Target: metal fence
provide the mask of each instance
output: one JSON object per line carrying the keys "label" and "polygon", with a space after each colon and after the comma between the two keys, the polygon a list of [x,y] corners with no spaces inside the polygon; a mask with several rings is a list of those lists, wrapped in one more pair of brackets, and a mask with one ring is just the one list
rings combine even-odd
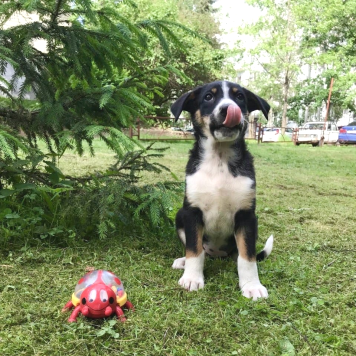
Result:
{"label": "metal fence", "polygon": [[296,138],[297,130],[292,128],[284,127],[268,127],[258,124],[256,128],[256,138],[259,143],[289,143],[294,142],[295,144]]}
{"label": "metal fence", "polygon": [[135,137],[142,141],[155,141],[188,140],[193,140],[194,138],[193,131],[189,124],[191,119],[184,119],[186,118],[179,119],[179,125],[176,125],[175,119],[170,117],[150,116],[144,116],[145,122],[137,118],[135,127],[130,127],[128,130],[128,135],[130,138]]}
{"label": "metal fence", "polygon": [[[174,118],[157,116],[145,116],[144,120],[137,119],[135,127],[130,127],[127,131],[127,135],[131,138],[136,137],[142,141],[169,141],[190,140],[194,140],[194,130],[190,123],[190,119],[182,118],[177,122]],[[295,133],[290,131],[284,133],[281,127],[267,127],[253,121],[248,124],[245,136],[245,140],[256,140],[258,143],[289,142],[293,141]],[[285,131],[290,129],[285,128]]]}

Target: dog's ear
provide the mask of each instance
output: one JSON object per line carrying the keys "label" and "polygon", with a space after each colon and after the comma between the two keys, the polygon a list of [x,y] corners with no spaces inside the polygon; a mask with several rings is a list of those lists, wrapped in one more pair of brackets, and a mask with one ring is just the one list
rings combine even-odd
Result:
{"label": "dog's ear", "polygon": [[171,111],[173,114],[176,120],[178,120],[180,115],[182,111],[187,111],[193,114],[196,109],[196,100],[198,93],[201,88],[202,87],[198,87],[193,90],[188,92],[184,94],[180,97],[173,103],[171,107]]}
{"label": "dog's ear", "polygon": [[270,105],[263,99],[245,88],[243,88],[243,89],[248,100],[247,107],[248,111],[251,112],[255,110],[261,110],[267,120],[268,120],[268,113],[270,109]]}

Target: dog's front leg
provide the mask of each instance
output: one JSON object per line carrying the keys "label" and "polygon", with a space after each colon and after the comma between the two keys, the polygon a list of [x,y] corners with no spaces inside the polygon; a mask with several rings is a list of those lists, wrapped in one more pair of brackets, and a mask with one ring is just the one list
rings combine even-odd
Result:
{"label": "dog's front leg", "polygon": [[204,287],[204,277],[203,273],[205,254],[203,247],[203,225],[202,212],[197,208],[184,208],[179,211],[176,219],[178,235],[186,247],[186,254],[185,259],[183,258],[176,260],[172,268],[184,268],[183,276],[179,279],[179,284],[186,289],[190,291],[201,289]]}
{"label": "dog's front leg", "polygon": [[257,219],[253,210],[240,210],[235,217],[235,236],[239,254],[237,261],[237,266],[239,277],[239,285],[244,296],[248,298],[253,298],[253,300],[257,300],[259,298],[267,298],[268,294],[267,289],[261,284],[259,279],[256,258],[257,223]]}

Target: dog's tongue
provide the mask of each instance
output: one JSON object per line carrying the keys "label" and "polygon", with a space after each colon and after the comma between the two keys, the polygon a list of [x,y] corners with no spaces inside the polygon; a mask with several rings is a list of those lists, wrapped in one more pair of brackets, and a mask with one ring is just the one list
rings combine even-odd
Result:
{"label": "dog's tongue", "polygon": [[241,119],[242,115],[240,107],[236,105],[229,105],[227,111],[227,113],[225,121],[223,123],[224,126],[231,128],[237,125],[241,122]]}

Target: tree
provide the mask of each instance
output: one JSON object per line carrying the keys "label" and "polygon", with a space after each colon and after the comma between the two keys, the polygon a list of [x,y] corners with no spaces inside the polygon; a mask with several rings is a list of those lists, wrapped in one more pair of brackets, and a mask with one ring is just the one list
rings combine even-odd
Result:
{"label": "tree", "polygon": [[301,66],[301,52],[299,35],[294,16],[293,9],[296,3],[292,0],[279,1],[271,0],[249,0],[250,5],[258,6],[263,10],[263,14],[254,24],[248,25],[240,29],[240,34],[246,34],[252,37],[252,41],[254,45],[250,51],[251,59],[248,68],[250,72],[254,73],[254,78],[249,85],[257,87],[261,95],[266,97],[272,102],[281,103],[278,106],[272,105],[276,111],[281,113],[281,125],[283,129],[286,128],[288,103],[294,85]]}
{"label": "tree", "polygon": [[[331,78],[335,79],[332,97],[332,111],[335,115],[335,121],[342,116],[342,111],[346,109],[352,112],[356,111],[355,103],[356,91],[355,85],[356,79],[356,49],[356,40],[354,34],[356,30],[354,19],[356,14],[356,0],[350,0],[346,1],[338,0],[327,1],[321,0],[309,2],[302,0],[294,9],[297,22],[300,29],[303,48],[308,55],[308,61],[313,69],[313,78],[304,82],[298,94],[292,99],[292,103],[295,107],[305,105],[305,101],[314,108],[320,108],[326,102]],[[305,97],[302,92],[307,93]]]}
{"label": "tree", "polygon": [[356,52],[356,42],[355,33],[356,27],[354,19],[356,15],[356,0],[318,0],[311,2],[304,0],[298,2],[296,14],[301,28],[303,28],[304,44],[310,47],[319,47],[324,53],[328,51],[335,53],[342,50],[347,57],[355,56]]}
{"label": "tree", "polygon": [[[141,64],[141,59],[149,49],[147,41],[149,36],[155,36],[167,55],[170,44],[180,46],[181,42],[174,33],[173,26],[190,34],[194,33],[183,26],[173,24],[165,20],[130,21],[112,7],[102,7],[94,8],[92,2],[88,0],[70,1],[66,0],[37,1],[33,2],[12,0],[0,4],[1,22],[4,24],[19,11],[30,14],[35,14],[38,18],[10,28],[2,28],[0,34],[0,69],[3,74],[9,62],[13,67],[15,72],[9,83],[3,80],[0,89],[9,99],[9,105],[0,109],[1,124],[15,130],[23,130],[31,146],[36,146],[36,139],[41,138],[45,140],[49,149],[54,153],[54,146],[58,152],[74,145],[81,154],[83,140],[91,145],[93,137],[99,135],[112,148],[121,153],[124,146],[131,145],[119,129],[130,125],[132,119],[142,115],[151,107],[149,94],[153,92],[160,94],[160,87],[168,80],[169,70],[175,69],[170,65],[146,68]],[[36,102],[28,104],[24,101],[24,93],[30,88],[35,92]],[[34,44],[37,39],[45,40],[46,51],[39,51]],[[11,93],[20,78],[24,78],[16,98]],[[130,6],[136,6],[130,2]]]}
{"label": "tree", "polygon": [[[158,0],[137,0],[137,10],[135,13],[129,12],[130,8],[127,7],[126,15],[131,18],[141,20],[148,17],[154,20],[161,18],[174,22],[176,21],[200,34],[200,36],[186,36],[184,29],[177,28],[175,34],[184,44],[185,51],[173,46],[169,46],[170,56],[165,56],[162,47],[157,46],[158,36],[149,36],[150,47],[154,49],[142,57],[142,62],[146,68],[150,68],[170,64],[186,75],[183,77],[172,71],[170,73],[167,81],[162,90],[162,96],[155,93],[152,94],[152,100],[155,107],[153,114],[160,116],[166,116],[169,112],[169,106],[172,101],[183,93],[198,85],[221,78],[222,74],[223,61],[225,56],[216,37],[220,31],[218,22],[214,18],[214,10],[212,5],[215,1],[207,0],[185,0],[181,1],[169,0],[163,2]],[[114,1],[108,0],[109,3]]]}
{"label": "tree", "polygon": [[355,58],[355,46],[356,42],[354,34],[356,29],[352,20],[355,16],[356,0],[347,1],[337,0],[328,1],[320,0],[312,2],[304,0],[300,1],[290,0],[277,1],[273,0],[249,0],[250,4],[260,7],[263,14],[256,22],[241,29],[239,33],[251,36],[253,45],[249,51],[250,59],[245,67],[253,74],[253,78],[249,84],[272,102],[272,107],[281,118],[281,126],[284,127],[288,118],[300,122],[302,110],[306,121],[309,115],[309,109],[321,120],[320,113],[326,104],[331,78],[335,79],[331,103],[331,116],[335,121],[342,116],[344,110],[355,111],[356,81]]}
{"label": "tree", "polygon": [[[135,4],[130,1],[117,1],[115,7],[107,5],[105,1],[93,2],[89,0],[8,0],[0,4],[0,71],[2,75],[11,64],[15,74],[8,81],[1,77],[0,92],[5,96],[0,102],[0,210],[0,220],[7,215],[10,207],[16,207],[17,213],[27,208],[22,220],[17,221],[17,226],[31,224],[27,217],[32,221],[42,221],[46,226],[39,226],[42,231],[55,223],[70,229],[66,224],[69,220],[76,224],[82,222],[82,234],[85,229],[98,227],[100,236],[105,236],[109,227],[114,229],[120,216],[140,216],[146,212],[155,226],[166,213],[170,186],[137,185],[138,173],[144,170],[157,172],[164,168],[158,163],[147,162],[150,156],[158,156],[142,150],[133,150],[133,142],[126,137],[121,130],[152,109],[150,93],[161,95],[161,89],[168,80],[170,71],[179,76],[180,72],[166,61],[164,65],[146,67],[142,60],[151,49],[149,38],[157,38],[156,45],[162,47],[161,56],[169,56],[171,48],[183,48],[182,41],[175,35],[175,30],[183,31],[186,36],[196,36],[194,32],[179,24],[164,20],[152,19],[135,21],[121,15],[122,6],[130,6],[135,10]],[[87,177],[67,177],[54,163],[68,148],[74,148],[78,154],[83,154],[83,143],[88,142],[92,154],[94,137],[98,137],[118,154],[118,161],[107,171],[94,174]],[[26,18],[27,22],[8,27],[9,20],[18,14]],[[37,98],[31,101],[25,100],[25,93],[31,89]],[[41,152],[38,144],[40,140],[45,142],[49,153]],[[0,227],[2,232],[17,228],[12,224]],[[45,42],[45,49],[40,49],[35,45],[38,40]],[[58,217],[58,209],[71,211]]]}

